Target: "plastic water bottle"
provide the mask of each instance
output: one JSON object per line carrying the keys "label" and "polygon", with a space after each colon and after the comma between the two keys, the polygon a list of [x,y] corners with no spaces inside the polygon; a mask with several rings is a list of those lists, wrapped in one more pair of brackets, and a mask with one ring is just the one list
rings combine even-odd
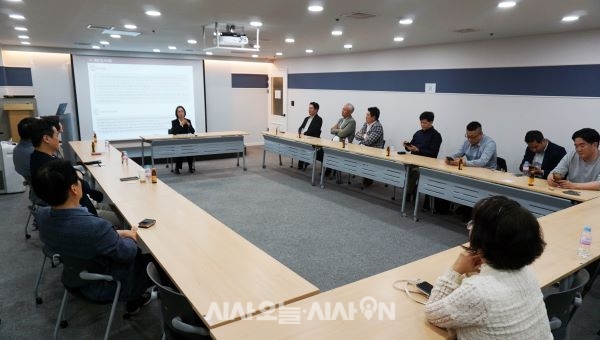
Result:
{"label": "plastic water bottle", "polygon": [[578,255],[580,259],[584,260],[589,258],[590,256],[590,249],[592,241],[592,234],[591,227],[589,226],[585,226],[580,236],[578,250]]}
{"label": "plastic water bottle", "polygon": [[522,170],[524,175],[529,175],[529,169],[530,165],[528,161],[526,161],[523,163]]}

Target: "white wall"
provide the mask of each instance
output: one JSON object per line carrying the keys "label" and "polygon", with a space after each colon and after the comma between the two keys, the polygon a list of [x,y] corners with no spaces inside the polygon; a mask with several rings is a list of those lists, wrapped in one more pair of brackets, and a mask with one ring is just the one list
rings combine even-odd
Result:
{"label": "white wall", "polygon": [[31,68],[33,85],[34,84],[33,88],[23,88],[18,93],[14,86],[13,90],[10,94],[31,94],[35,95],[39,116],[50,115],[54,115],[59,104],[64,102],[68,103],[67,113],[75,113],[75,106],[74,93],[72,84],[70,54],[15,51],[2,50],[2,57],[5,67],[26,67]]}
{"label": "white wall", "polygon": [[[387,143],[398,148],[403,140],[409,139],[419,127],[418,116],[422,111],[430,110],[436,113],[434,125],[441,132],[443,140],[440,157],[454,152],[464,140],[465,126],[469,121],[476,120],[481,122],[485,133],[495,139],[498,145],[498,154],[507,160],[509,171],[515,171],[522,157],[525,146],[523,140],[525,132],[532,129],[539,129],[550,139],[569,150],[573,149],[570,137],[574,131],[584,127],[600,128],[600,98],[549,97],[459,94],[434,94],[399,92],[288,89],[288,129],[295,130],[306,114],[308,103],[315,100],[321,107],[319,113],[324,119],[322,137],[329,137],[329,128],[339,118],[344,102],[351,102],[356,108],[354,115],[358,126],[362,125],[367,107],[378,106],[381,111],[380,119],[383,124]],[[298,73],[453,68],[600,64],[600,30],[577,33],[540,36],[446,45],[440,45],[399,49],[369,53],[277,60],[274,66],[287,69],[289,74]],[[294,107],[289,106],[291,101],[297,102]]]}
{"label": "white wall", "polygon": [[263,144],[261,133],[267,128],[268,96],[268,89],[232,88],[231,83],[231,73],[256,74],[269,74],[270,64],[264,63],[210,60],[205,60],[205,67],[207,118],[207,125],[208,131],[242,130],[250,133],[245,138],[245,143],[249,145]]}

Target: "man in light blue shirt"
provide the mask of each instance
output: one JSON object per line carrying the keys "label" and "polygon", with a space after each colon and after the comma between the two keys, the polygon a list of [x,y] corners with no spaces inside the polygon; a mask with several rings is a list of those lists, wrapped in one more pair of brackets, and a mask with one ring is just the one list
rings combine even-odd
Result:
{"label": "man in light blue shirt", "polygon": [[497,169],[497,159],[496,144],[494,140],[488,136],[483,134],[481,124],[475,120],[467,124],[465,137],[467,138],[458,152],[452,155],[453,160],[446,159],[446,163],[450,165],[459,165],[459,158],[463,158],[463,165],[474,167],[481,167],[493,169]]}

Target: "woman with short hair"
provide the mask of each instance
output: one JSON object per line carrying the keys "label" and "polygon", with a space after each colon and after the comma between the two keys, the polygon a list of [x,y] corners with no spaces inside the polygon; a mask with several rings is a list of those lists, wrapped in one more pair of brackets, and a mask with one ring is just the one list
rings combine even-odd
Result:
{"label": "woman with short hair", "polygon": [[527,266],[541,255],[545,246],[540,225],[533,215],[515,201],[502,196],[494,196],[479,201],[474,207],[471,220],[467,226],[469,230],[469,245],[458,257],[452,267],[437,279],[426,306],[425,311],[428,321],[437,326],[455,330],[459,339],[552,339],[549,323],[542,293],[534,274]]}

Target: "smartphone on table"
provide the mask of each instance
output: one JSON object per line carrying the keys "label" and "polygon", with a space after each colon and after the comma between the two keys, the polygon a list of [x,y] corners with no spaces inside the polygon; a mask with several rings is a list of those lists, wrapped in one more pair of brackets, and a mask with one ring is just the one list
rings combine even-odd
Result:
{"label": "smartphone on table", "polygon": [[138,225],[139,228],[149,228],[155,224],[156,222],[156,220],[154,219],[145,219],[141,221],[140,221]]}
{"label": "smartphone on table", "polygon": [[433,287],[429,282],[425,281],[421,281],[415,285],[419,291],[420,291],[427,296],[430,296]]}

